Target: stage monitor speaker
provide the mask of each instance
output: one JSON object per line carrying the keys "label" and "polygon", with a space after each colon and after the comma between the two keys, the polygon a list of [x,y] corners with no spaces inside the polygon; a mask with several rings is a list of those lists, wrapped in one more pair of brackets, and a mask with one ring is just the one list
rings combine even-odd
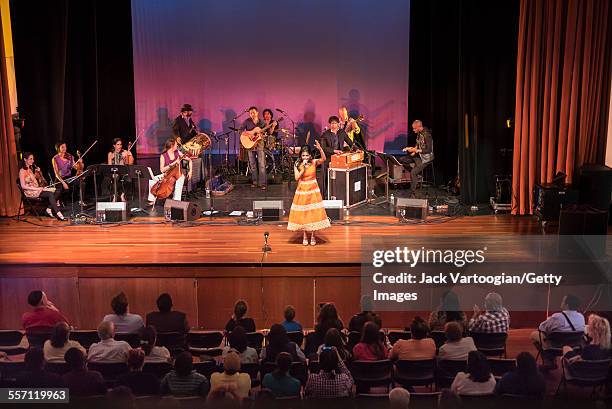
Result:
{"label": "stage monitor speaker", "polygon": [[263,221],[279,221],[283,214],[283,200],[265,200],[263,201],[253,201],[253,212],[255,217],[261,217]]}
{"label": "stage monitor speaker", "polygon": [[185,201],[178,201],[170,199],[166,199],[164,206],[164,211],[165,219],[169,221],[193,221],[199,218],[200,214],[199,204]]}
{"label": "stage monitor speaker", "polygon": [[608,210],[610,206],[612,190],[612,168],[602,165],[590,164],[586,164],[580,167],[580,175],[579,179],[580,187],[580,203],[588,205],[601,210]]}
{"label": "stage monitor speaker", "polygon": [[343,210],[343,200],[323,200],[323,202],[327,215],[330,220],[342,220],[344,211]]}
{"label": "stage monitor speaker", "polygon": [[427,199],[419,199],[401,198],[397,198],[396,203],[396,215],[400,220],[405,219],[415,219],[426,220],[428,213],[428,203]]}
{"label": "stage monitor speaker", "polygon": [[567,186],[560,186],[552,184],[536,184],[534,187],[534,199],[535,203],[534,214],[541,221],[549,222],[550,221],[558,221],[561,209],[569,205],[578,203],[578,191]]}
{"label": "stage monitor speaker", "polygon": [[127,220],[126,202],[98,202],[96,208],[96,221],[99,223],[113,223],[122,222]]}

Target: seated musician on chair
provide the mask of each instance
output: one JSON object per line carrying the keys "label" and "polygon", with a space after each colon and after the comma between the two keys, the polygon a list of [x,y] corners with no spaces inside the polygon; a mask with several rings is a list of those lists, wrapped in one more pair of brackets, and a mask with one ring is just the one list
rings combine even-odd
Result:
{"label": "seated musician on chair", "polygon": [[192,161],[188,156],[181,153],[178,149],[176,137],[171,137],[165,142],[163,151],[160,156],[160,167],[161,175],[156,175],[153,180],[149,180],[149,203],[155,202],[156,196],[151,192],[151,188],[160,180],[163,180],[166,175],[177,165],[179,168],[180,175],[174,183],[172,198],[175,200],[180,201],[182,196],[182,192],[186,177],[183,172],[182,167],[182,161],[184,160],[188,161],[189,166],[187,174],[187,179],[192,178]]}
{"label": "seated musician on chair", "polygon": [[409,170],[411,175],[411,196],[415,195],[418,179],[418,175],[432,162],[434,158],[433,147],[433,141],[431,133],[431,130],[423,126],[422,121],[416,119],[412,124],[413,131],[417,134],[416,143],[415,147],[407,147],[402,150],[410,154],[398,160]]}
{"label": "seated musician on chair", "polygon": [[[112,142],[113,146],[107,157],[107,165],[132,165],[134,162],[134,158],[129,150],[123,150],[122,138],[114,138]],[[126,187],[125,185],[131,183],[127,175],[118,181],[116,188],[117,193],[120,197],[121,201],[126,201],[125,195]],[[112,183],[115,183],[111,178],[105,177],[105,181],[102,182],[109,185],[111,194],[113,191]],[[117,201],[118,198],[113,196],[111,201]]]}
{"label": "seated musician on chair", "polygon": [[19,172],[20,185],[24,195],[29,198],[40,198],[44,200],[48,200],[48,206],[45,213],[50,217],[55,217],[59,220],[64,221],[65,219],[58,206],[58,201],[62,191],[62,185],[59,184],[51,188],[43,187],[47,185],[46,181],[42,175],[39,168],[34,165],[34,155],[26,151],[23,157],[23,164]]}

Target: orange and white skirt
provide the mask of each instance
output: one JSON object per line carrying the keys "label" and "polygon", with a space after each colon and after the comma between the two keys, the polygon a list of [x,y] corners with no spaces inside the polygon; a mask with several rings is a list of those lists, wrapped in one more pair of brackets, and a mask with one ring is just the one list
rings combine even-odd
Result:
{"label": "orange and white skirt", "polygon": [[292,204],[289,216],[288,230],[293,231],[315,231],[330,227],[330,222],[325,211],[321,193],[316,178],[312,178],[299,181]]}

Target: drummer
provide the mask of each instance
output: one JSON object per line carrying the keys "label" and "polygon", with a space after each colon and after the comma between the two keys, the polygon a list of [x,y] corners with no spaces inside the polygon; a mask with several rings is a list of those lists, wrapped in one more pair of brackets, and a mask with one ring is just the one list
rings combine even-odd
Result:
{"label": "drummer", "polygon": [[[265,148],[268,150],[273,151],[276,147],[278,135],[278,124],[274,124],[266,131],[265,144]],[[263,119],[266,126],[270,125],[273,121],[273,113],[271,109],[267,108],[263,110]]]}

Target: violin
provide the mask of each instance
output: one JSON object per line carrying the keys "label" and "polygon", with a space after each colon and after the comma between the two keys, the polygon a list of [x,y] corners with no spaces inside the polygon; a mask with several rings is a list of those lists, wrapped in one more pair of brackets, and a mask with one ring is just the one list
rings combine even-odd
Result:
{"label": "violin", "polygon": [[76,169],[76,176],[80,176],[84,171],[84,163],[82,160],[82,156],[79,150],[76,151],[78,159],[75,163],[74,162],[73,168]]}
{"label": "violin", "polygon": [[38,167],[34,164],[32,164],[32,168],[34,169],[34,175],[37,181],[39,187],[47,187],[48,183],[42,174],[42,173],[39,167]]}

